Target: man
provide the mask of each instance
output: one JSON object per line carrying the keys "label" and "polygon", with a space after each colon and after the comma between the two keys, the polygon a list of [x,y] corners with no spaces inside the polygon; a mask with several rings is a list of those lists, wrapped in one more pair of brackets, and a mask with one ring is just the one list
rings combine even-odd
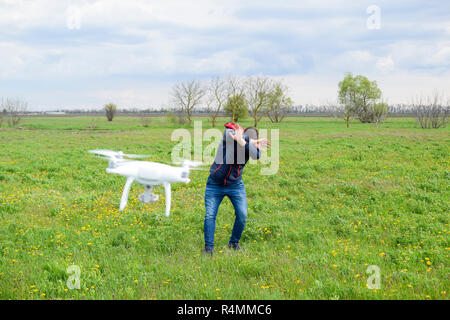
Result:
{"label": "man", "polygon": [[207,181],[205,193],[205,216],[204,227],[205,247],[204,252],[212,256],[214,248],[214,239],[216,218],[219,206],[224,197],[228,196],[234,207],[236,216],[231,236],[228,247],[236,250],[240,249],[239,242],[246,223],[247,213],[247,201],[244,184],[242,180],[242,175],[244,167],[250,157],[253,159],[259,159],[262,147],[270,147],[270,142],[266,139],[258,139],[258,132],[256,128],[251,127],[244,130],[240,125],[231,122],[224,125],[226,128],[214,161],[210,168],[210,174]]}

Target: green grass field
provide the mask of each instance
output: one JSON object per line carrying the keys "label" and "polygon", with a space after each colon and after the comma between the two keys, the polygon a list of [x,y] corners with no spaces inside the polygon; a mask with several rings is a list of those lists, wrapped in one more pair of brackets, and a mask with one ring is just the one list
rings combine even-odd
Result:
{"label": "green grass field", "polygon": [[[144,188],[133,184],[128,205],[123,214],[117,210],[125,179],[105,173],[106,162],[87,153],[90,149],[105,148],[140,154],[150,154],[152,161],[170,162],[171,149],[178,143],[170,141],[170,134],[176,126],[169,124],[165,118],[154,118],[150,128],[143,128],[137,118],[119,117],[109,124],[105,118],[66,117],[62,118],[26,118],[21,129],[0,128],[0,299],[449,299],[449,181],[449,129],[425,130],[418,128],[413,118],[389,119],[379,127],[353,122],[348,130],[343,120],[330,118],[290,118],[278,125],[263,121],[260,128],[280,128],[280,167],[277,175],[260,176],[261,165],[248,165],[244,174],[249,206],[247,225],[241,242],[242,252],[231,252],[226,248],[235,215],[227,198],[219,209],[216,232],[216,252],[213,258],[202,255],[204,206],[203,201],[207,171],[192,171],[190,185],[173,184],[172,215],[164,218],[164,194],[162,186],[155,189],[161,200],[145,206],[137,198]],[[81,289],[68,290],[66,268],[75,264],[81,268]],[[381,274],[381,290],[372,290],[366,287],[369,265],[379,266]],[[205,118],[204,128],[210,127]]]}

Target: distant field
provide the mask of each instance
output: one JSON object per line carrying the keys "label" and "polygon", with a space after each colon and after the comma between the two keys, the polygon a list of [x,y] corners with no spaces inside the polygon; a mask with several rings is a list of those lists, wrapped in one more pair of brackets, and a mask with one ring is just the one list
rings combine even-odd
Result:
{"label": "distant field", "polygon": [[[216,232],[216,253],[212,259],[202,255],[204,206],[203,201],[207,171],[191,172],[191,184],[173,184],[172,215],[164,218],[164,194],[162,186],[155,189],[162,199],[151,205],[140,204],[138,197],[144,188],[133,184],[128,207],[123,214],[118,209],[124,178],[105,174],[106,162],[87,153],[89,149],[104,148],[151,155],[150,160],[169,162],[172,147],[178,143],[170,141],[171,133],[177,126],[168,123],[166,118],[152,118],[150,128],[143,128],[138,117],[117,117],[111,124],[103,117],[57,117],[52,118],[26,118],[21,129],[0,128],[0,299],[448,299],[449,291],[450,129],[422,130],[412,118],[389,119],[379,127],[353,122],[348,130],[342,119],[301,117],[290,118],[278,125],[263,120],[260,128],[280,128],[280,168],[277,175],[265,176],[258,174],[262,165],[248,165],[244,174],[249,206],[248,221],[241,244],[242,252],[231,252],[226,248],[235,215],[229,200],[225,200],[219,211]],[[68,290],[66,267],[77,264],[81,269],[81,290]],[[366,287],[368,265],[377,265],[381,272],[381,290],[371,290]],[[211,126],[202,117],[204,129]],[[243,125],[252,125],[248,119]]]}

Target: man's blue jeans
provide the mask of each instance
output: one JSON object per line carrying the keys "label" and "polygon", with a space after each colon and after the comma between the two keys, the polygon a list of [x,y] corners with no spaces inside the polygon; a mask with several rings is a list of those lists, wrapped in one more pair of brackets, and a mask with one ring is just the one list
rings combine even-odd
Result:
{"label": "man's blue jeans", "polygon": [[223,187],[223,184],[216,182],[210,178],[208,178],[205,193],[205,206],[206,210],[205,217],[204,226],[205,248],[210,249],[214,249],[214,238],[217,212],[220,204],[225,196],[228,196],[234,206],[236,218],[229,243],[231,244],[239,242],[246,223],[247,213],[247,201],[244,183],[241,181]]}

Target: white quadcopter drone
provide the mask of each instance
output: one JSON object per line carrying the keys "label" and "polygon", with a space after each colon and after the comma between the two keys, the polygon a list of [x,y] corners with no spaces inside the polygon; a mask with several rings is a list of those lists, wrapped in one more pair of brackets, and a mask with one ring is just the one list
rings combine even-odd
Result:
{"label": "white quadcopter drone", "polygon": [[170,214],[171,198],[171,183],[177,182],[190,183],[189,174],[191,168],[200,166],[203,163],[187,160],[183,161],[182,167],[175,167],[164,164],[152,162],[131,160],[124,159],[124,157],[129,158],[144,158],[149,156],[136,155],[108,150],[90,150],[89,152],[100,156],[109,160],[109,166],[106,170],[107,173],[116,174],[127,178],[124,188],[120,204],[120,211],[123,211],[127,204],[130,189],[133,182],[135,181],[145,187],[145,192],[139,196],[139,200],[143,203],[152,203],[158,200],[159,196],[152,193],[153,186],[164,185],[166,200],[165,216],[168,217]]}

